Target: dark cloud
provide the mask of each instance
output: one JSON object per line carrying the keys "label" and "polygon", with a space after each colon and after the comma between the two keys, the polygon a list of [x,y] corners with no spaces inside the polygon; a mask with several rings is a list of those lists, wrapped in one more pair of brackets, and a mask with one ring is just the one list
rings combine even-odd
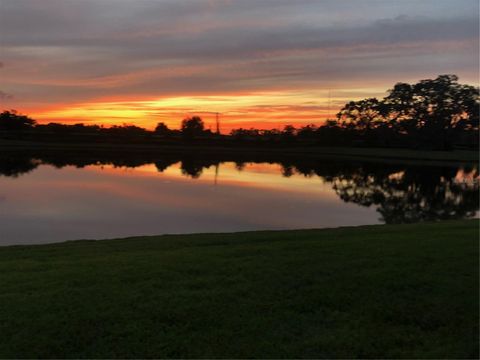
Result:
{"label": "dark cloud", "polygon": [[328,87],[365,87],[369,84],[390,83],[433,76],[440,73],[457,73],[470,81],[478,78],[478,2],[466,0],[383,1],[373,0],[340,1],[288,0],[220,0],[198,1],[110,0],[2,0],[0,15],[0,41],[2,61],[8,62],[9,67],[2,70],[2,87],[19,101],[34,102],[83,101],[100,97],[135,95],[142,96],[196,95],[233,92]]}

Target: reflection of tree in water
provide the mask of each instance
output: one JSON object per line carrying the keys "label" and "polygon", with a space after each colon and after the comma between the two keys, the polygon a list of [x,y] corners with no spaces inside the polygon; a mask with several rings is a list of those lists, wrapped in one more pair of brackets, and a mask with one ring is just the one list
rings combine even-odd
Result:
{"label": "reflection of tree in water", "polygon": [[[410,223],[414,222],[465,218],[474,216],[479,207],[478,191],[479,187],[477,182],[464,183],[458,182],[456,169],[440,167],[408,167],[403,170],[393,172],[388,169],[377,169],[373,171],[362,168],[353,173],[336,176],[331,179],[332,187],[342,200],[368,207],[372,205],[377,206],[377,210],[382,216],[382,220],[388,223]],[[475,169],[470,169],[469,174],[477,177],[479,172]]]}
{"label": "reflection of tree in water", "polygon": [[244,170],[246,166],[246,163],[242,161],[236,161],[235,163],[235,167],[237,171],[241,171],[240,172]]}
{"label": "reflection of tree in water", "polygon": [[366,207],[375,206],[386,223],[406,223],[420,221],[473,217],[479,208],[479,197],[478,170],[474,168],[464,168],[429,166],[393,165],[331,159],[300,159],[257,158],[246,156],[217,156],[213,158],[196,155],[165,155],[111,154],[66,154],[57,153],[53,154],[1,154],[0,159],[0,175],[15,177],[33,170],[41,164],[48,164],[60,168],[67,165],[79,167],[90,165],[103,165],[110,164],[116,167],[135,167],[154,163],[159,172],[163,172],[173,164],[180,162],[180,168],[183,175],[196,179],[200,177],[204,168],[218,165],[224,161],[234,161],[237,170],[242,171],[247,163],[260,163],[281,164],[283,176],[288,177],[299,174],[309,177],[318,176],[331,185],[334,190],[343,201],[357,204]]}
{"label": "reflection of tree in water", "polygon": [[196,179],[200,177],[203,171],[203,165],[191,160],[183,160],[181,164],[181,170],[182,174],[190,177],[194,179]]}
{"label": "reflection of tree in water", "polygon": [[27,156],[11,156],[5,155],[0,157],[0,175],[11,177],[17,177],[23,174],[30,172],[38,167],[40,162]]}
{"label": "reflection of tree in water", "polygon": [[177,162],[176,160],[168,159],[162,158],[164,159],[159,159],[155,160],[155,166],[160,173],[164,171],[169,167],[176,163]]}
{"label": "reflection of tree in water", "polygon": [[204,168],[209,168],[210,166],[217,165],[221,162],[220,161],[214,160],[208,160],[191,157],[187,157],[182,159],[181,164],[181,170],[182,174],[190,177],[196,179],[200,177],[202,173]]}

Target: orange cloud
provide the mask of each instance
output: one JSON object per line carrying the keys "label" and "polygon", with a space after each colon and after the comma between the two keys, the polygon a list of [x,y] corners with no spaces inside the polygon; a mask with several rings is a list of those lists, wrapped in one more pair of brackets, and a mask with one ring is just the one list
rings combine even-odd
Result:
{"label": "orange cloud", "polygon": [[39,110],[32,115],[41,123],[54,122],[76,123],[81,122],[96,123],[106,125],[129,123],[152,129],[159,122],[165,122],[170,128],[178,128],[180,121],[187,116],[198,115],[202,117],[206,123],[207,127],[215,125],[215,112],[220,114],[222,129],[224,133],[238,127],[275,128],[282,128],[285,124],[302,125],[313,123],[320,124],[327,118],[334,117],[340,105],[344,103],[347,99],[328,96],[328,91],[304,92],[273,92],[246,94],[218,96],[210,95],[196,97],[191,96],[168,97],[155,100],[139,101],[100,101]]}

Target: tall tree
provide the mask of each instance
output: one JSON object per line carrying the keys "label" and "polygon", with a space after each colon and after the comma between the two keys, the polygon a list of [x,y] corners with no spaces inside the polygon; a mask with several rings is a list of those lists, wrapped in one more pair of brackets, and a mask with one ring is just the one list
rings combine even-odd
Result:
{"label": "tall tree", "polygon": [[169,135],[171,131],[165,123],[161,122],[159,123],[158,123],[155,129],[155,133],[158,135],[164,136]]}
{"label": "tall tree", "polygon": [[197,116],[192,116],[194,117],[184,119],[182,122],[181,127],[182,134],[187,138],[191,139],[197,136],[202,134],[204,131],[204,124],[203,120],[199,117]]}
{"label": "tall tree", "polygon": [[382,114],[401,131],[409,135],[421,134],[423,141],[429,141],[437,147],[448,148],[452,146],[456,134],[461,131],[468,130],[478,130],[479,118],[479,89],[469,85],[459,84],[457,75],[440,75],[435,80],[427,79],[412,85],[401,83],[396,84],[382,102]]}
{"label": "tall tree", "polygon": [[353,130],[358,134],[363,134],[372,130],[376,130],[377,138],[383,138],[393,132],[398,136],[406,136],[411,144],[417,146],[427,146],[445,149],[450,148],[467,133],[471,135],[479,129],[479,110],[480,104],[479,89],[473,86],[458,83],[458,77],[454,75],[441,75],[434,79],[422,80],[415,84],[398,83],[391,89],[386,97],[380,101],[374,98],[357,101],[352,101],[346,104],[337,115],[340,124],[343,128]]}
{"label": "tall tree", "polygon": [[361,131],[369,130],[377,128],[384,120],[384,119],[380,111],[380,102],[375,98],[369,98],[358,101],[351,101],[344,106],[337,115],[337,117],[340,123],[344,128]]}

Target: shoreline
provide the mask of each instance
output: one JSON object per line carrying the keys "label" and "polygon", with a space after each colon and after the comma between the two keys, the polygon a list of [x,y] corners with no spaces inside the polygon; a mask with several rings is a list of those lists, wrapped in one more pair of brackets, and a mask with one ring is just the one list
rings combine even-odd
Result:
{"label": "shoreline", "polygon": [[474,217],[457,220],[450,220],[428,221],[412,223],[390,224],[346,225],[334,227],[316,228],[283,229],[279,230],[245,230],[225,232],[168,233],[152,235],[136,235],[123,237],[105,238],[88,238],[68,240],[56,242],[25,244],[17,244],[0,245],[0,251],[9,248],[61,246],[68,245],[108,242],[123,242],[134,241],[140,239],[143,241],[176,240],[173,238],[191,238],[195,241],[195,238],[217,237],[237,237],[239,238],[253,236],[262,235],[272,236],[286,234],[294,236],[294,235],[308,232],[313,233],[318,233],[336,231],[344,231],[353,233],[357,230],[375,230],[387,228],[396,228],[420,226],[436,226],[434,225],[448,226],[449,224],[454,226],[463,223],[467,223],[472,224],[476,222],[478,230],[480,230],[480,217]]}
{"label": "shoreline", "polygon": [[166,145],[98,143],[49,143],[0,140],[0,150],[5,151],[84,151],[91,153],[96,151],[135,154],[189,154],[193,152],[200,156],[217,155],[221,154],[227,156],[246,155],[294,157],[323,158],[321,157],[366,160],[373,160],[416,161],[423,162],[427,161],[443,163],[448,161],[453,162],[479,162],[479,152],[472,150],[454,150],[450,151],[420,150],[405,149],[401,148],[325,147],[274,147],[242,146],[196,145],[172,144]]}

